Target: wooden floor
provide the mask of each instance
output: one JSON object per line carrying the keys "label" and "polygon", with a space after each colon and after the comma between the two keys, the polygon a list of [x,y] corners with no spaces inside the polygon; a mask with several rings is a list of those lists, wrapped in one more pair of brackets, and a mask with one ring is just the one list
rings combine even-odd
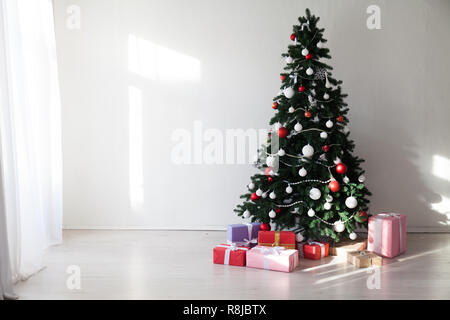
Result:
{"label": "wooden floor", "polygon": [[[328,257],[320,261],[300,259],[300,267],[292,273],[285,273],[212,264],[212,248],[223,241],[226,232],[216,231],[103,231],[72,230],[64,232],[64,244],[49,249],[46,257],[47,267],[27,281],[17,284],[16,291],[22,299],[450,299],[450,234],[408,234],[407,253],[394,259],[385,259],[383,267],[377,271],[356,268],[335,257]],[[69,275],[66,271],[69,265],[79,266],[81,273],[81,290],[69,290],[66,284]]]}

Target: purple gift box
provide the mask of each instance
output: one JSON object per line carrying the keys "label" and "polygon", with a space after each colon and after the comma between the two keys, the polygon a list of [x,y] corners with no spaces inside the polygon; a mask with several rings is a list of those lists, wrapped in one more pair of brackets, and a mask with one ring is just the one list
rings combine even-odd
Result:
{"label": "purple gift box", "polygon": [[260,230],[260,223],[256,222],[245,224],[236,224],[228,225],[227,232],[227,243],[235,243],[238,245],[247,245],[252,247],[257,244],[258,234]]}

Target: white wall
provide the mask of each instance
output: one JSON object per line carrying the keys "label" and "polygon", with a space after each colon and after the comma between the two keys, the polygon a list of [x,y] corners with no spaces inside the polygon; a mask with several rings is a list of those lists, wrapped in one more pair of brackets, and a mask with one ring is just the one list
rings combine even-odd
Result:
{"label": "white wall", "polygon": [[[174,165],[171,160],[171,151],[175,144],[170,135],[178,128],[192,129],[194,120],[201,120],[205,128],[267,128],[272,113],[271,100],[279,90],[279,74],[284,64],[280,56],[290,42],[291,27],[307,6],[320,17],[331,52],[335,77],[344,81],[343,88],[349,95],[351,137],[357,144],[356,152],[366,159],[367,183],[372,193],[371,213],[390,210],[406,213],[410,229],[449,230],[450,198],[450,112],[449,103],[450,1],[312,1],[170,0],[166,1],[146,0],[56,0],[54,9],[63,111],[64,195],[64,224],[67,228],[124,227],[153,228],[223,228],[226,224],[239,221],[232,212],[254,169],[249,165]],[[372,3],[381,7],[382,30],[368,30],[366,9]],[[67,29],[68,5],[78,5],[81,10],[81,29]],[[143,54],[134,60],[136,48]]]}

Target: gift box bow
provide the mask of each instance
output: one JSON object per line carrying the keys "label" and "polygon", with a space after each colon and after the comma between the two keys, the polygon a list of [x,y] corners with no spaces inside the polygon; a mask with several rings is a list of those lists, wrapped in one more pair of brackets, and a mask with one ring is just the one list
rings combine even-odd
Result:
{"label": "gift box bow", "polygon": [[277,246],[269,247],[262,246],[256,248],[264,255],[280,255],[280,252],[286,249],[286,248],[281,246]]}

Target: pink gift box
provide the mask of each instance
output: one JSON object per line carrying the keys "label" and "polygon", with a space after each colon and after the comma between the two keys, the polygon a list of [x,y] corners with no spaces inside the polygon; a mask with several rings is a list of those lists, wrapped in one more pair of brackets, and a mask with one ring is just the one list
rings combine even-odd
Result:
{"label": "pink gift box", "polygon": [[278,247],[256,246],[247,252],[247,267],[257,268],[277,271],[286,272],[290,272],[294,270],[298,265],[298,250],[294,249],[286,249],[283,247]]}
{"label": "pink gift box", "polygon": [[376,215],[369,218],[368,229],[368,241],[367,250],[388,258],[392,258],[406,251],[406,215],[394,213],[382,213],[377,215]]}

